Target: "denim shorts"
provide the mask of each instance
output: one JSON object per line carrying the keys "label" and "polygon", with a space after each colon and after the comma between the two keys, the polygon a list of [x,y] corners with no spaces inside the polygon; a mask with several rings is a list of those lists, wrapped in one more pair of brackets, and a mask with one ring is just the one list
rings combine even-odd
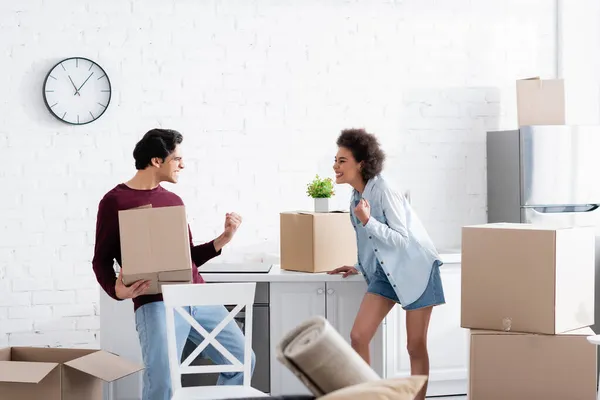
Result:
{"label": "denim shorts", "polygon": [[[441,264],[439,261],[435,261],[433,265],[430,277],[427,285],[421,297],[414,302],[408,305],[401,307],[405,310],[414,310],[427,307],[445,304],[445,297],[439,269]],[[368,275],[367,280],[368,285],[367,292],[375,294],[389,299],[399,304],[401,304],[392,286],[378,262],[374,272]]]}

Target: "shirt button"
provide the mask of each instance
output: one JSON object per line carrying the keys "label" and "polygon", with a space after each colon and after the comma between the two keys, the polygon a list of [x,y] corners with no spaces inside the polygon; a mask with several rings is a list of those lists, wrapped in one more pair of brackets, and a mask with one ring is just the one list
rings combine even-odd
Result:
{"label": "shirt button", "polygon": [[390,276],[390,273],[387,273],[387,276]]}
{"label": "shirt button", "polygon": [[376,252],[379,250],[375,249],[373,250]]}
{"label": "shirt button", "polygon": [[370,239],[372,239],[372,236],[367,237]]}
{"label": "shirt button", "polygon": [[396,287],[395,283],[393,286],[394,287]]}

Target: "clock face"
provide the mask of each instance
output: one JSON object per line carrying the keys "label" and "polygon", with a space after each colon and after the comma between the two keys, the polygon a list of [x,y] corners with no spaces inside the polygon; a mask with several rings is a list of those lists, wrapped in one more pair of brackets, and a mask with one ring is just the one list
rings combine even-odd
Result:
{"label": "clock face", "polygon": [[43,94],[45,103],[50,112],[60,120],[69,124],[80,125],[92,122],[100,117],[106,110],[111,100],[111,85],[108,77],[103,69],[97,63],[85,58],[75,57],[63,60],[56,64],[49,72],[44,82]]}

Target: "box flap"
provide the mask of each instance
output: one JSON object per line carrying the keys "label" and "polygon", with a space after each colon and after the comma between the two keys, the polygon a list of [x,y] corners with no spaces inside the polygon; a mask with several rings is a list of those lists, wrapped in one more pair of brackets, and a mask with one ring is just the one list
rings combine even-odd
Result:
{"label": "box flap", "polygon": [[[476,329],[470,329],[470,335],[474,336],[493,335],[526,335],[534,336],[536,335],[545,336],[548,334],[535,333],[531,333],[508,331],[499,331]],[[595,335],[595,333],[590,327],[586,327],[570,331],[562,332],[551,336],[588,336]]]}
{"label": "box flap", "polygon": [[349,211],[339,210],[332,210],[328,212],[323,212],[305,211],[299,210],[297,211],[288,211],[280,212],[280,214],[287,215],[291,214],[302,215],[306,215],[315,217],[319,217],[326,216],[334,214],[334,215],[339,214],[349,214]]}
{"label": "box flap", "polygon": [[192,281],[192,269],[183,269],[185,270],[173,271],[166,271],[158,273],[158,282],[182,282],[186,283]]}
{"label": "box flap", "polygon": [[509,331],[505,331],[483,330],[479,330],[471,329],[469,333],[473,336],[494,335],[525,335],[529,334],[530,335],[534,335],[536,334],[530,333],[519,332]]}
{"label": "box flap", "polygon": [[12,361],[0,361],[0,382],[21,383],[30,383],[37,384],[42,380],[53,370],[59,365],[56,363],[28,362]]}
{"label": "box flap", "polygon": [[11,348],[1,348],[0,351],[0,361],[10,361],[11,359]]}
{"label": "box flap", "polygon": [[68,366],[90,375],[101,379],[107,382],[111,382],[119,379],[144,369],[141,365],[132,363],[114,354],[103,351],[98,351],[65,363]]}
{"label": "box flap", "polygon": [[16,361],[36,362],[55,363],[61,364],[74,359],[91,353],[98,350],[84,349],[60,348],[32,347],[22,347],[18,346],[12,348],[11,360]]}

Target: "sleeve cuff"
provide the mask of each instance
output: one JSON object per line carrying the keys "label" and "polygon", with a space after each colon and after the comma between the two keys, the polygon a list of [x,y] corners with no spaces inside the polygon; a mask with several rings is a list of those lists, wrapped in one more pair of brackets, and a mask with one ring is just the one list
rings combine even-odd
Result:
{"label": "sleeve cuff", "polygon": [[372,230],[375,226],[378,221],[376,221],[373,217],[369,217],[369,219],[365,225],[363,227],[371,232]]}

